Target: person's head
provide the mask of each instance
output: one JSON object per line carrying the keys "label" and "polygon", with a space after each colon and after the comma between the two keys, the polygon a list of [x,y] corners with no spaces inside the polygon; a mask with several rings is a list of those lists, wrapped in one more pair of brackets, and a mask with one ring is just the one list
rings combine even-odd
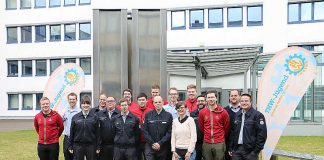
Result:
{"label": "person's head", "polygon": [[248,111],[252,106],[252,99],[251,95],[247,94],[242,94],[240,100],[240,104],[242,109],[246,111]]}
{"label": "person's head", "polygon": [[121,98],[119,102],[121,107],[121,112],[126,114],[127,112],[128,114],[128,106],[129,108],[128,104],[128,100],[125,98]]}
{"label": "person's head", "polygon": [[206,92],[206,99],[207,103],[209,106],[213,106],[217,105],[217,94],[216,90],[210,90]]}
{"label": "person's head", "polygon": [[106,106],[106,101],[107,97],[106,94],[102,94],[104,93],[100,94],[99,99],[99,105],[101,108],[105,108]]}
{"label": "person's head", "polygon": [[45,114],[46,114],[50,113],[51,109],[50,108],[50,102],[49,98],[45,97],[42,97],[40,100],[41,111]]}
{"label": "person's head", "polygon": [[154,98],[156,96],[160,96],[160,86],[158,85],[155,85],[151,86],[151,97]]}
{"label": "person's head", "polygon": [[237,105],[239,102],[240,98],[240,94],[238,90],[231,90],[230,92],[229,99],[231,104],[233,105]]}
{"label": "person's head", "polygon": [[146,107],[147,99],[147,95],[144,93],[140,93],[137,97],[137,102],[139,106],[141,109],[145,109]]}
{"label": "person's head", "polygon": [[180,117],[185,116],[187,112],[187,104],[185,102],[181,101],[176,104],[176,108],[177,112]]}
{"label": "person's head", "polygon": [[159,112],[160,111],[162,110],[163,102],[162,97],[160,96],[155,96],[153,99],[153,105],[155,106],[155,110]]}
{"label": "person's head", "polygon": [[173,87],[172,86],[169,90],[168,94],[169,94],[170,101],[174,103],[176,103],[179,97],[179,94],[177,88]]}
{"label": "person's head", "polygon": [[89,97],[87,96],[83,96],[81,100],[81,107],[82,111],[87,112],[89,112],[91,108],[91,101]]}
{"label": "person's head", "polygon": [[128,102],[130,105],[132,96],[132,90],[130,89],[127,89],[123,90],[123,98],[125,98]]}
{"label": "person's head", "polygon": [[114,97],[108,96],[106,102],[106,106],[108,110],[112,110],[115,109],[116,105],[116,101]]}
{"label": "person's head", "polygon": [[69,93],[67,97],[68,101],[69,104],[71,108],[75,107],[77,102],[77,96],[74,92],[70,92],[72,93]]}
{"label": "person's head", "polygon": [[196,85],[192,84],[191,84],[187,86],[187,93],[188,97],[190,100],[194,100],[195,99],[197,94]]}
{"label": "person's head", "polygon": [[206,104],[205,96],[204,95],[201,95],[197,96],[197,107],[200,109],[204,108]]}

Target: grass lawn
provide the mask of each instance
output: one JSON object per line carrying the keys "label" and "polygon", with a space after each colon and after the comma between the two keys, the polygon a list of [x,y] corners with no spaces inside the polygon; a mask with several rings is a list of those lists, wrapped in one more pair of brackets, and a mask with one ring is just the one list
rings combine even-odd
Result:
{"label": "grass lawn", "polygon": [[[26,131],[4,132],[0,132],[0,160],[34,160],[38,159],[37,154],[37,136],[34,130],[28,130]],[[324,156],[324,136],[318,137],[312,137],[290,136],[281,137],[278,146],[277,144],[277,149],[284,150],[299,152],[303,153],[314,154]],[[60,160],[63,160],[62,147],[62,142],[63,138],[61,138],[60,145]],[[279,160],[286,160],[289,158],[284,158],[280,157]]]}

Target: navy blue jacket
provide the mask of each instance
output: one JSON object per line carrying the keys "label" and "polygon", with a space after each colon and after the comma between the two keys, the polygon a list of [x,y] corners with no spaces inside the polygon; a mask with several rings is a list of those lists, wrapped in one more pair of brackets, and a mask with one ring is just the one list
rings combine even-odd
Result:
{"label": "navy blue jacket", "polygon": [[112,119],[114,135],[114,145],[119,146],[126,146],[124,147],[131,146],[135,146],[135,144],[139,142],[140,131],[139,124],[139,119],[130,112],[129,111],[124,124],[124,121],[121,114],[120,114],[116,116]]}
{"label": "navy blue jacket", "polygon": [[102,110],[98,112],[99,121],[100,125],[100,132],[101,144],[104,145],[113,145],[114,143],[114,139],[113,124],[112,119],[117,116],[120,115],[120,112],[116,107],[112,113],[111,118],[110,120],[109,115],[109,114],[107,109]]}

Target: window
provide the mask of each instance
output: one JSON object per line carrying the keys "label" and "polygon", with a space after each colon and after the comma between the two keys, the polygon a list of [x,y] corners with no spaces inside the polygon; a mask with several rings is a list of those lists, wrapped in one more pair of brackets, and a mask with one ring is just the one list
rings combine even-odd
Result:
{"label": "window", "polygon": [[7,61],[8,65],[8,76],[13,77],[17,77],[18,75],[18,62],[17,60],[13,60],[11,61]]}
{"label": "window", "polygon": [[19,110],[19,95],[17,94],[8,94],[8,110]]}
{"label": "window", "polygon": [[80,66],[83,70],[85,75],[90,75],[91,73],[91,58],[80,58]]}
{"label": "window", "polygon": [[64,0],[64,5],[66,6],[70,6],[75,5],[75,0]]}
{"label": "window", "polygon": [[30,26],[25,26],[21,27],[21,42],[24,43],[28,43],[32,42],[32,27]]}
{"label": "window", "polygon": [[209,10],[208,14],[209,12],[208,17],[208,27],[211,28],[218,28],[223,27],[223,9],[209,9],[208,12]]}
{"label": "window", "polygon": [[22,110],[32,110],[33,108],[33,94],[22,94],[23,105],[22,106]]}
{"label": "window", "polygon": [[43,93],[36,93],[36,110],[41,110],[40,101],[40,100],[43,96]]}
{"label": "window", "polygon": [[46,40],[46,26],[44,25],[40,25],[42,26],[35,26],[35,41],[38,42],[45,42]]}
{"label": "window", "polygon": [[243,19],[242,14],[242,8],[240,7],[238,8],[228,8],[228,16],[227,14],[228,20],[228,27],[238,27],[243,25],[242,20]]}
{"label": "window", "polygon": [[91,2],[91,0],[79,0],[79,4],[90,4]]}
{"label": "window", "polygon": [[79,26],[79,38],[80,40],[84,40],[91,39],[91,23],[80,23]]}
{"label": "window", "polygon": [[66,24],[64,25],[65,31],[64,29],[65,33],[65,37],[64,40],[66,41],[75,40],[76,34],[75,24]]}
{"label": "window", "polygon": [[82,99],[84,96],[88,96],[90,99],[90,101],[92,97],[92,93],[90,92],[82,92],[84,93],[80,93],[80,102],[79,103],[81,104]]}
{"label": "window", "polygon": [[51,25],[50,28],[50,41],[61,41],[61,25]]}
{"label": "window", "polygon": [[204,28],[204,10],[190,10],[190,27],[191,29],[200,28]]}
{"label": "window", "polygon": [[22,76],[32,76],[32,60],[23,60],[22,63]]}
{"label": "window", "polygon": [[324,1],[320,2],[314,2],[314,20],[324,20]]}
{"label": "window", "polygon": [[6,9],[17,9],[17,0],[6,0]]}
{"label": "window", "polygon": [[74,58],[66,58],[65,60],[64,58],[64,63],[76,63],[76,59]]}
{"label": "window", "polygon": [[46,76],[47,74],[47,64],[46,60],[36,60],[36,76]]}
{"label": "window", "polygon": [[324,2],[322,1],[318,1],[320,2],[312,2],[296,3],[292,3],[288,4],[288,23],[292,24],[295,23],[307,23],[312,22],[323,21],[324,19]]}
{"label": "window", "polygon": [[260,6],[249,6],[251,7],[247,7],[247,15],[248,13],[247,24],[249,26],[258,26],[262,25],[262,7]]}
{"label": "window", "polygon": [[49,6],[52,7],[59,7],[61,4],[61,0],[49,0]]}
{"label": "window", "polygon": [[311,21],[312,19],[312,4],[310,3],[302,3],[301,6],[301,21]]}
{"label": "window", "polygon": [[51,59],[50,62],[50,71],[51,75],[53,71],[54,72],[56,68],[58,68],[61,64],[61,59]]}
{"label": "window", "polygon": [[185,17],[186,19],[185,11],[172,11],[171,14],[171,29],[174,30],[181,29],[185,29],[186,27],[186,22]]}
{"label": "window", "polygon": [[30,9],[31,7],[31,0],[20,0],[20,8],[23,9]]}
{"label": "window", "polygon": [[46,6],[46,0],[35,0],[35,8],[45,8]]}
{"label": "window", "polygon": [[288,22],[298,22],[299,20],[299,4],[289,4],[288,7],[288,16],[289,14],[288,18]]}
{"label": "window", "polygon": [[7,30],[7,43],[17,43],[17,27],[8,27]]}

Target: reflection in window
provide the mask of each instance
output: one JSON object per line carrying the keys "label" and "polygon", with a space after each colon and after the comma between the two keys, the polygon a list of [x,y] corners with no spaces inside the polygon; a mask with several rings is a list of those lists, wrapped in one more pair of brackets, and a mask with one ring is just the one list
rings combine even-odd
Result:
{"label": "reflection in window", "polygon": [[80,40],[84,40],[91,39],[91,23],[80,23],[79,26],[79,38]]}
{"label": "reflection in window", "polygon": [[7,30],[7,43],[17,43],[17,27],[8,27]]}
{"label": "reflection in window", "polygon": [[25,26],[21,27],[21,42],[24,43],[28,43],[32,42],[32,27],[30,26]]}
{"label": "reflection in window", "polygon": [[26,9],[31,8],[31,0],[20,0],[20,8],[22,9]]}
{"label": "reflection in window", "polygon": [[247,8],[248,10],[248,20],[247,25],[250,26],[257,26],[262,25],[262,7],[260,6],[252,6]]}
{"label": "reflection in window", "polygon": [[190,28],[204,28],[204,10],[190,10]]}
{"label": "reflection in window", "polygon": [[209,27],[210,28],[214,28],[223,27],[223,9],[209,9],[208,19],[209,25],[208,23]]}
{"label": "reflection in window", "polygon": [[51,59],[50,62],[50,73],[51,75],[53,71],[54,72],[56,68],[58,68],[61,64],[61,59]]}
{"label": "reflection in window", "polygon": [[47,74],[47,64],[45,59],[43,60],[36,60],[36,76],[46,76]]}
{"label": "reflection in window", "polygon": [[91,2],[91,0],[79,0],[79,4],[90,4]]}
{"label": "reflection in window", "polygon": [[38,42],[45,42],[46,40],[46,26],[44,25],[40,26],[35,26],[35,41]]}
{"label": "reflection in window", "polygon": [[50,28],[50,41],[60,41],[61,39],[61,25],[51,25]]}
{"label": "reflection in window", "polygon": [[75,40],[76,34],[75,24],[66,24],[64,25],[65,31],[64,29],[65,33],[65,37],[64,40],[67,41],[71,40]]}
{"label": "reflection in window", "polygon": [[22,101],[23,100],[22,110],[32,110],[33,108],[33,94],[22,94],[22,99],[23,97]]}
{"label": "reflection in window", "polygon": [[42,8],[46,7],[46,0],[35,0],[35,8]]}
{"label": "reflection in window", "polygon": [[310,3],[302,3],[301,6],[301,21],[311,21],[312,19],[312,4]]}
{"label": "reflection in window", "polygon": [[90,75],[91,73],[91,58],[80,58],[80,66],[83,70],[86,75]]}
{"label": "reflection in window", "polygon": [[19,95],[17,94],[8,94],[8,110],[19,110]]}
{"label": "reflection in window", "polygon": [[75,5],[75,0],[64,0],[64,5],[66,6]]}
{"label": "reflection in window", "polygon": [[11,61],[7,61],[8,65],[8,76],[18,76],[18,61],[17,60],[13,60]]}
{"label": "reflection in window", "polygon": [[22,63],[22,76],[32,76],[32,60],[23,60]]}
{"label": "reflection in window", "polygon": [[186,27],[185,15],[185,11],[172,11],[171,14],[171,29],[185,29]]}
{"label": "reflection in window", "polygon": [[43,96],[43,93],[36,93],[36,110],[41,110],[40,101]]}
{"label": "reflection in window", "polygon": [[299,21],[299,4],[289,4],[288,9],[288,22],[295,22]]}
{"label": "reflection in window", "polygon": [[17,9],[17,0],[6,0],[6,9]]}
{"label": "reflection in window", "polygon": [[320,2],[314,2],[314,20],[324,20],[324,1]]}
{"label": "reflection in window", "polygon": [[61,4],[61,0],[49,0],[49,6],[52,7],[59,7]]}
{"label": "reflection in window", "polygon": [[64,63],[76,63],[76,59],[74,58],[65,58],[64,61]]}
{"label": "reflection in window", "polygon": [[233,27],[242,26],[243,22],[242,24],[243,20],[242,22],[242,8],[240,7],[238,8],[228,8],[228,16],[227,14],[228,20],[228,25],[229,27]]}

